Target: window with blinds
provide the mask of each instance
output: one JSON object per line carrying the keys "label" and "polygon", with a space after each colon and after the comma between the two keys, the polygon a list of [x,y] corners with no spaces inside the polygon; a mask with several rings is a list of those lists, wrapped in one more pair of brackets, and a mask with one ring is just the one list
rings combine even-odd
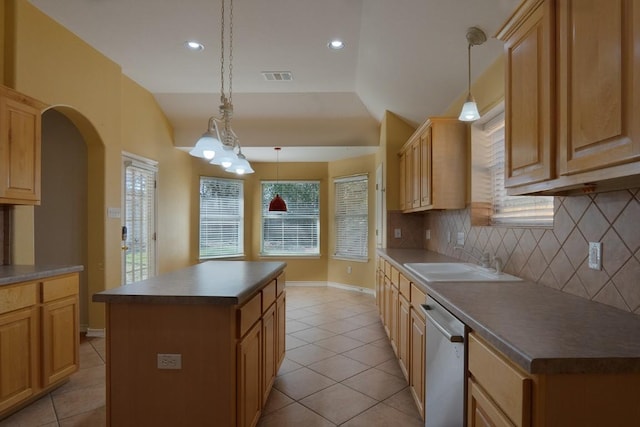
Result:
{"label": "window with blinds", "polygon": [[244,252],[243,244],[244,240],[243,230],[244,218],[243,187],[243,180],[238,180],[207,177],[200,177],[200,209],[199,254],[200,259],[205,259],[238,256],[242,256]]}
{"label": "window with blinds", "polygon": [[[320,224],[319,218],[320,208],[319,203],[320,183],[316,181],[286,181],[272,182],[262,181],[262,255],[271,256],[318,256],[320,252],[319,242]],[[277,193],[284,199],[287,206],[287,212],[268,212],[270,202]]]}
{"label": "window with blinds", "polygon": [[508,196],[505,187],[505,133],[504,112],[484,124],[483,130],[488,139],[490,158],[490,166],[493,213],[490,222],[495,225],[537,227],[535,226],[549,227],[553,225],[553,206],[554,200],[552,196]]}
{"label": "window with blinds", "polygon": [[368,179],[367,175],[360,175],[350,177],[338,178],[334,180],[335,192],[335,243],[334,258],[358,260],[367,260],[368,256]]}

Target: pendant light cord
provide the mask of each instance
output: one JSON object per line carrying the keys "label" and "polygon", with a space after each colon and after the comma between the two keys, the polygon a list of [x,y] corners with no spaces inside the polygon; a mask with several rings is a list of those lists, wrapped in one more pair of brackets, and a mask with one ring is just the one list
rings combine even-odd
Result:
{"label": "pendant light cord", "polygon": [[470,90],[471,84],[471,49],[472,45],[470,42],[468,45],[468,94],[472,93],[471,92]]}

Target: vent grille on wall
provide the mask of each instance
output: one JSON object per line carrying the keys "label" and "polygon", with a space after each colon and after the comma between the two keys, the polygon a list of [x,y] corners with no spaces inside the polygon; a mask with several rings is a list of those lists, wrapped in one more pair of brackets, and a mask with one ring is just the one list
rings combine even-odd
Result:
{"label": "vent grille on wall", "polygon": [[292,81],[293,79],[292,73],[288,71],[263,71],[262,74],[265,80],[268,81]]}

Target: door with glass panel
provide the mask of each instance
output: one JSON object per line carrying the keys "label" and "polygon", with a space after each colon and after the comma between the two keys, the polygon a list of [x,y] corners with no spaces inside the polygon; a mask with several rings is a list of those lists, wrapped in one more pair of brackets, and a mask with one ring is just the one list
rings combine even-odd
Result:
{"label": "door with glass panel", "polygon": [[122,284],[128,284],[149,278],[156,275],[156,264],[155,260],[156,248],[156,204],[155,199],[157,167],[157,162],[131,155],[123,155],[124,186],[123,190],[122,235]]}

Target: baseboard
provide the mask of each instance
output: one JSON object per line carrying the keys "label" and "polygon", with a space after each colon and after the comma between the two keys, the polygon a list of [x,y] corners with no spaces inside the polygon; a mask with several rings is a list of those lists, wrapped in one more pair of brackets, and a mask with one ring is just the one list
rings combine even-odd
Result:
{"label": "baseboard", "polygon": [[101,329],[87,328],[86,331],[86,337],[91,337],[104,338],[105,336],[105,329]]}
{"label": "baseboard", "polygon": [[369,295],[375,296],[375,290],[373,289],[358,286],[343,284],[335,282],[313,281],[291,281],[287,280],[286,285],[288,287],[330,287],[337,288],[354,292],[365,293]]}

